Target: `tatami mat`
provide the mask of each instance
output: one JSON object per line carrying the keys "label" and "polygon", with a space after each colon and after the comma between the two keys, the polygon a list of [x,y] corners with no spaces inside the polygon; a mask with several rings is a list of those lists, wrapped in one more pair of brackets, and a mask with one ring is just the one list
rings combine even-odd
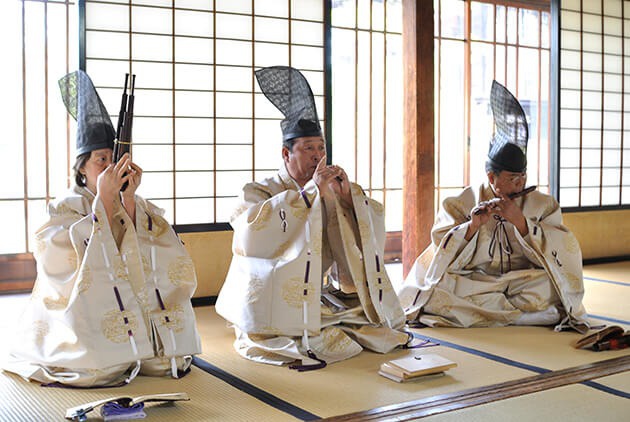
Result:
{"label": "tatami mat", "polygon": [[[630,354],[630,350],[600,353],[573,349],[570,344],[577,336],[570,333],[555,333],[551,329],[540,327],[512,327],[497,329],[458,330],[454,329],[425,329],[415,331],[444,341],[441,346],[428,348],[394,352],[387,355],[364,352],[350,360],[333,364],[322,370],[300,373],[281,367],[259,364],[242,359],[232,348],[233,333],[211,307],[196,308],[198,320],[203,322],[204,353],[201,357],[214,365],[279,398],[320,417],[328,417],[483,386],[526,377],[549,370],[561,369]],[[406,384],[397,384],[379,376],[376,372],[381,362],[410,353],[437,353],[457,362],[459,366],[448,371],[448,375],[442,378]],[[614,387],[630,393],[630,383],[621,378]]]}
{"label": "tatami mat", "polygon": [[[444,347],[410,350],[398,350],[387,355],[365,352],[349,360],[335,363],[321,370],[302,373],[290,370],[286,367],[279,367],[252,362],[240,357],[232,347],[234,334],[216,314],[213,307],[196,308],[198,321],[203,321],[203,359],[247,382],[280,398],[321,417],[337,415],[400,402],[528,376],[532,373],[523,369],[501,365],[500,370],[493,368],[496,364],[481,357]],[[438,353],[457,362],[459,367],[449,370],[448,376],[416,383],[398,384],[377,375],[378,366],[384,361],[410,353]]]}
{"label": "tatami mat", "polygon": [[588,278],[595,278],[626,283],[626,284],[630,285],[630,261],[620,261],[611,263],[588,265],[584,267],[584,276]]}
{"label": "tatami mat", "polygon": [[[74,389],[42,387],[35,383],[30,383],[15,375],[4,372],[0,373],[0,421],[63,421],[66,409],[100,399],[123,395],[133,397],[147,394],[181,392],[186,392],[191,400],[168,405],[156,403],[147,404],[145,410],[148,420],[169,422],[178,421],[270,421],[296,420],[287,414],[269,406],[261,405],[260,401],[193,366],[191,373],[179,380],[150,377],[138,377],[129,385],[117,388],[95,389]],[[100,407],[88,414],[91,420],[100,420]]]}
{"label": "tatami mat", "polygon": [[[595,280],[584,278],[585,294],[583,302],[588,314],[594,318],[598,318],[604,321],[608,324],[614,323],[620,325],[624,325],[630,330],[630,284],[615,283],[602,280]],[[628,280],[630,280],[630,271],[628,275]]]}
{"label": "tatami mat", "polygon": [[[529,377],[538,374],[629,355],[630,349],[600,352],[573,349],[572,344],[580,335],[573,332],[556,333],[549,327],[515,327],[472,329],[425,328],[412,330],[418,337],[435,339],[440,345],[436,347],[397,351],[384,355],[365,351],[355,358],[330,365],[322,370],[300,373],[281,367],[259,364],[241,358],[233,348],[234,333],[211,306],[195,308],[204,351],[190,374],[181,380],[140,377],[131,384],[122,388],[83,390],[40,387],[10,374],[0,373],[0,421],[62,420],[67,407],[102,398],[119,395],[135,396],[144,394],[185,391],[192,400],[171,405],[150,405],[147,409],[149,420],[162,421],[185,420],[198,421],[256,421],[309,420],[361,411]],[[627,420],[630,386],[628,372],[596,379],[580,384],[557,388],[429,417],[429,421],[557,420]],[[595,323],[618,324],[630,329],[630,262],[585,267],[585,305]],[[378,376],[377,369],[382,362],[411,353],[437,353],[457,362],[459,366],[448,371],[447,376],[413,383],[399,384]],[[5,339],[10,326],[0,326]],[[92,419],[97,421],[99,414],[92,412]]]}
{"label": "tatami mat", "polygon": [[629,400],[597,391],[582,385],[570,385],[553,389],[459,410],[427,417],[421,420],[428,422],[490,422],[523,421],[595,421],[620,422],[628,420]]}

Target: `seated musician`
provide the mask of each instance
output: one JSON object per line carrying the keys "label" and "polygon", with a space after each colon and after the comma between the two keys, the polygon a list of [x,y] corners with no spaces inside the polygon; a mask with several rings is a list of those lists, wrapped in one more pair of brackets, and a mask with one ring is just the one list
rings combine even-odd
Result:
{"label": "seated musician", "polygon": [[528,126],[522,107],[507,89],[495,81],[492,86],[490,102],[496,126],[495,135],[491,143],[486,164],[487,182],[477,189],[468,186],[458,195],[444,200],[431,232],[433,242],[418,258],[398,292],[402,304],[409,319],[430,326],[469,327],[485,327],[511,325],[556,325],[557,330],[569,327],[581,330],[586,328],[585,311],[582,302],[583,295],[582,260],[579,244],[573,234],[563,225],[560,207],[554,198],[538,191],[522,194],[526,184],[526,150],[528,138]]}
{"label": "seated musician", "polygon": [[[132,380],[137,374],[179,377],[189,370],[193,354],[200,353],[200,343],[190,299],[196,287],[196,278],[192,260],[167,221],[162,217],[163,211],[135,194],[141,181],[142,171],[126,154],[116,163],[111,162],[115,133],[108,114],[87,74],[78,71],[65,76],[59,82],[66,106],[77,122],[76,157],[74,183],[69,192],[49,205],[49,219],[36,233],[37,280],[23,316],[5,369],[35,381],[81,387],[121,385]],[[129,185],[120,193],[125,181]]]}
{"label": "seated musician", "polygon": [[281,123],[283,136],[282,157],[284,162],[275,176],[244,185],[240,204],[231,221],[234,230],[233,257],[228,275],[216,304],[217,312],[234,325],[236,333],[235,349],[244,357],[260,362],[278,365],[298,361],[302,362],[289,367],[299,370],[315,369],[357,355],[364,347],[382,354],[407,343],[408,335],[403,331],[404,315],[383,265],[384,225],[382,206],[365,195],[360,186],[350,183],[344,169],[335,165],[326,165],[326,150],[311,89],[303,75],[294,68],[279,66],[257,70],[256,77],[263,93],[286,117]]}

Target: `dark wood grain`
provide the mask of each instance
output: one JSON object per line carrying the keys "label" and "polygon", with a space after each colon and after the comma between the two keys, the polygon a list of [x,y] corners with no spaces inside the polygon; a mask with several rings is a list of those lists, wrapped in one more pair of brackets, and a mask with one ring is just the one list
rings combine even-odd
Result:
{"label": "dark wood grain", "polygon": [[322,419],[326,421],[363,421],[394,420],[398,421],[415,420],[424,417],[479,405],[568,385],[582,382],[619,373],[630,371],[630,355],[620,357],[556,371],[552,371],[538,375],[488,386],[480,387],[403,403],[380,407],[364,411]]}

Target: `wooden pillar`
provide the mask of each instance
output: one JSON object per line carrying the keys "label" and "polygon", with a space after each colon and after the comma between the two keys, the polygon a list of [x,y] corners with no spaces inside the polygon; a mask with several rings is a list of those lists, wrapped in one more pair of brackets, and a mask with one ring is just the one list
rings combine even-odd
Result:
{"label": "wooden pillar", "polygon": [[403,200],[404,211],[403,216],[403,272],[405,277],[416,258],[430,243],[430,233],[434,218],[434,191],[435,187],[434,166],[434,21],[433,0],[403,0],[403,52],[404,74],[404,144],[403,149],[404,161]]}

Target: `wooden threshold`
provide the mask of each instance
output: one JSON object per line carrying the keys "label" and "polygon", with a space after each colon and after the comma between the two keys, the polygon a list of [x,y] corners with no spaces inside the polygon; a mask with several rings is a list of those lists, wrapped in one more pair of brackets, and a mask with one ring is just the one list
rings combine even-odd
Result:
{"label": "wooden threshold", "polygon": [[411,420],[479,405],[568,385],[582,382],[623,372],[630,371],[630,355],[620,357],[556,371],[552,371],[538,375],[488,386],[475,388],[403,403],[375,408],[370,410],[327,418],[322,420],[329,421],[365,421],[394,420],[398,421]]}

